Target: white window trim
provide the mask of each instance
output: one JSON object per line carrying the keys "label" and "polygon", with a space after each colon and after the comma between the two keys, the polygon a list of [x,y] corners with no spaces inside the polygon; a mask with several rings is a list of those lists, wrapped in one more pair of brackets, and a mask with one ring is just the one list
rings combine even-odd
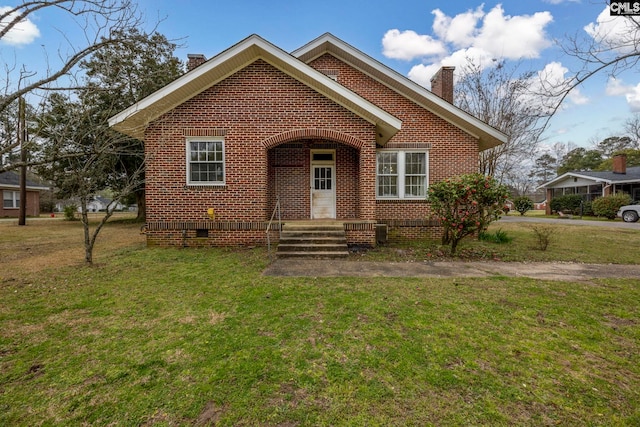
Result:
{"label": "white window trim", "polygon": [[[224,137],[187,137],[185,142],[186,178],[187,185],[192,186],[222,186],[226,185],[226,180],[227,176],[226,169],[226,146]],[[222,142],[222,148],[223,180],[214,182],[208,181],[191,181],[191,172],[190,168],[191,164],[190,157],[191,159],[190,142]]]}
{"label": "white window trim", "polygon": [[[376,151],[376,176],[375,180],[376,190],[376,200],[426,200],[426,195],[429,183],[429,150],[409,149],[384,149]],[[378,192],[379,187],[378,182],[378,152],[393,152],[397,153],[397,165],[398,171],[397,178],[397,196],[380,196]],[[405,185],[406,171],[405,167],[406,155],[409,153],[418,153],[425,154],[425,196],[419,196],[405,195]]]}
{"label": "white window trim", "polygon": [[[20,207],[20,193],[19,191],[7,190],[2,190],[3,194],[2,199],[3,197],[3,209],[19,209]],[[4,207],[4,204],[5,200],[11,200],[13,205],[14,206],[8,207]],[[5,198],[7,194],[11,194],[11,199],[5,199]]]}

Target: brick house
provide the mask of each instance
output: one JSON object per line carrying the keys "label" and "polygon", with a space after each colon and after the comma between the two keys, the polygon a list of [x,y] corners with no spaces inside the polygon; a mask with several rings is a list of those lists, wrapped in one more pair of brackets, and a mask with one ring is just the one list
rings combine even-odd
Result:
{"label": "brick house", "polygon": [[[570,171],[558,176],[538,187],[546,191],[546,200],[550,201],[554,198],[566,195],[580,195],[584,201],[592,201],[597,198],[619,193],[629,194],[634,203],[640,201],[640,166],[627,167],[626,155],[618,154],[613,157],[612,171]],[[547,216],[552,214],[551,205],[549,202],[545,207]]]}
{"label": "brick house", "polygon": [[[0,217],[19,217],[20,211],[20,175],[12,171],[9,171],[0,173],[0,194],[2,201],[2,205],[0,205]],[[25,214],[28,216],[37,217],[40,213],[40,192],[49,188],[27,179],[26,184],[26,209]]]}
{"label": "brick house", "polygon": [[451,176],[478,171],[478,152],[505,142],[507,136],[452,105],[453,91],[453,67],[445,67],[433,78],[431,92],[328,33],[289,54],[254,34],[207,61],[202,55],[189,55],[188,73],[110,119],[112,128],[145,141],[146,166],[147,242],[154,245],[209,245],[264,244],[266,227],[279,199],[283,221],[306,220],[335,220],[343,223],[350,244],[374,245],[376,224],[387,224],[390,238],[426,236],[435,228],[425,196],[428,184]]}

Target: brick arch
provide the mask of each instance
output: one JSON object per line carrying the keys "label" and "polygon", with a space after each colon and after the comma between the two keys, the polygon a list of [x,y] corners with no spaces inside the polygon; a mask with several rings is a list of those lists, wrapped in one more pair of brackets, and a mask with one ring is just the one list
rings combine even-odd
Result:
{"label": "brick arch", "polygon": [[262,141],[263,146],[268,150],[278,145],[298,140],[311,139],[323,139],[344,144],[360,150],[364,145],[363,141],[350,135],[335,130],[327,129],[307,128],[288,131],[272,136]]}

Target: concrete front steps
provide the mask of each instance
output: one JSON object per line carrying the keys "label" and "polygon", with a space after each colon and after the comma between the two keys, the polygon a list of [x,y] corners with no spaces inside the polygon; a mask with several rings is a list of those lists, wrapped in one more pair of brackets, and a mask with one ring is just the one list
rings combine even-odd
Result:
{"label": "concrete front steps", "polygon": [[283,225],[281,238],[277,248],[276,254],[278,258],[308,258],[321,259],[344,258],[349,255],[343,223],[337,222],[326,222],[306,221],[304,222],[296,222],[286,223]]}

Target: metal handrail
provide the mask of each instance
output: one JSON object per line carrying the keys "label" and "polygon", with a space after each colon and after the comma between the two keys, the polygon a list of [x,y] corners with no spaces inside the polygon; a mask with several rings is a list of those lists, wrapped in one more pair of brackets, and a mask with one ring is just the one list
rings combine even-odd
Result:
{"label": "metal handrail", "polygon": [[280,202],[279,195],[277,198],[276,204],[273,211],[269,222],[266,229],[266,233],[268,250],[268,255],[271,260],[271,247],[270,230],[276,214],[277,212],[278,224],[279,238],[281,238],[282,232],[282,224],[281,217]]}

